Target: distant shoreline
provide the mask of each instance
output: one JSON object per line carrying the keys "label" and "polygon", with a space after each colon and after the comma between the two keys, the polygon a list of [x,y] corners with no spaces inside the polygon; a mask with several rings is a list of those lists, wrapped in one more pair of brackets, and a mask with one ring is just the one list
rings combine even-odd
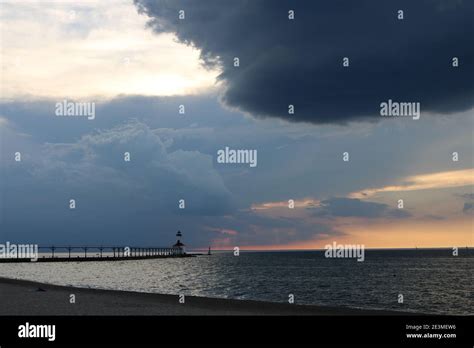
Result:
{"label": "distant shoreline", "polygon": [[[384,310],[370,310],[339,307],[332,307],[266,302],[261,301],[222,299],[191,296],[185,296],[185,304],[179,303],[179,295],[172,295],[112,290],[91,289],[47,284],[33,281],[4,278],[0,277],[0,316],[11,316],[22,315],[26,316],[69,315],[115,316],[126,315],[267,315],[347,315],[351,316],[366,315],[422,315],[422,313],[415,313]],[[75,304],[70,303],[71,294],[75,295]]]}

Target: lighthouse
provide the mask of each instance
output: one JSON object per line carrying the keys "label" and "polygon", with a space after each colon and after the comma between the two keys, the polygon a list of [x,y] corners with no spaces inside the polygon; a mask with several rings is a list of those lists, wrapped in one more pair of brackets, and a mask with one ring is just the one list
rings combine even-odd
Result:
{"label": "lighthouse", "polygon": [[185,246],[182,242],[181,244],[180,237],[181,239],[182,235],[181,231],[178,231],[176,235],[177,239],[177,242],[173,245],[173,249],[174,248],[178,249],[178,254],[185,254]]}

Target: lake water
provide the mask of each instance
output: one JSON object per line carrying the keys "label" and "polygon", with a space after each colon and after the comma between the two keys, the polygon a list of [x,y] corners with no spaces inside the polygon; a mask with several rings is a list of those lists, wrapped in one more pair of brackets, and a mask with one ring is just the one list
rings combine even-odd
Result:
{"label": "lake water", "polygon": [[[428,313],[457,314],[474,314],[474,297],[473,284],[474,250],[460,249],[459,256],[453,257],[451,249],[435,250],[366,250],[364,262],[358,262],[354,259],[327,259],[322,251],[270,252],[241,252],[239,257],[229,252],[217,252],[210,256],[205,255],[189,258],[150,259],[146,260],[105,262],[31,263],[0,264],[0,277],[25,279],[62,285],[171,294],[180,294],[222,298],[247,299],[281,302],[287,302],[289,294],[293,294],[297,304],[309,304],[374,309],[386,309]],[[403,295],[403,303],[398,303],[399,295]]]}

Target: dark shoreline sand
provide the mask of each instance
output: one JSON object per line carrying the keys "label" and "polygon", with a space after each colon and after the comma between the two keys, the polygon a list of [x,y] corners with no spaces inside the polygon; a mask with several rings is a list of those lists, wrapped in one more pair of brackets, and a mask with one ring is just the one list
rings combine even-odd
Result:
{"label": "dark shoreline sand", "polygon": [[[23,280],[0,278],[0,316],[23,315],[27,316],[50,315],[408,315],[413,315],[414,313],[380,310],[367,310],[290,304],[243,300],[232,300],[189,296],[185,296],[185,304],[179,304],[177,295],[168,295],[125,291],[90,289],[53,285]],[[76,304],[70,304],[70,294],[75,294]],[[46,291],[38,291],[39,287]]]}

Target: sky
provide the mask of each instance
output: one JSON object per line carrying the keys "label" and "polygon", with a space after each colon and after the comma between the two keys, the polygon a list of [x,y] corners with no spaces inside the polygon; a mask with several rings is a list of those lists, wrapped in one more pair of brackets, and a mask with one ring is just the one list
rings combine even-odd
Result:
{"label": "sky", "polygon": [[[0,240],[20,243],[166,246],[172,244],[179,229],[188,248],[232,249],[236,246],[244,250],[319,249],[330,243],[363,244],[369,248],[396,248],[473,246],[474,183],[473,154],[474,91],[473,2],[445,0],[409,2],[347,1],[166,1],[0,1],[1,67],[0,133]],[[420,104],[420,117],[381,116],[381,103],[390,101]],[[218,152],[226,148],[256,151],[257,164],[218,162]],[[66,102],[95,104],[94,117],[58,116],[56,104]]]}

